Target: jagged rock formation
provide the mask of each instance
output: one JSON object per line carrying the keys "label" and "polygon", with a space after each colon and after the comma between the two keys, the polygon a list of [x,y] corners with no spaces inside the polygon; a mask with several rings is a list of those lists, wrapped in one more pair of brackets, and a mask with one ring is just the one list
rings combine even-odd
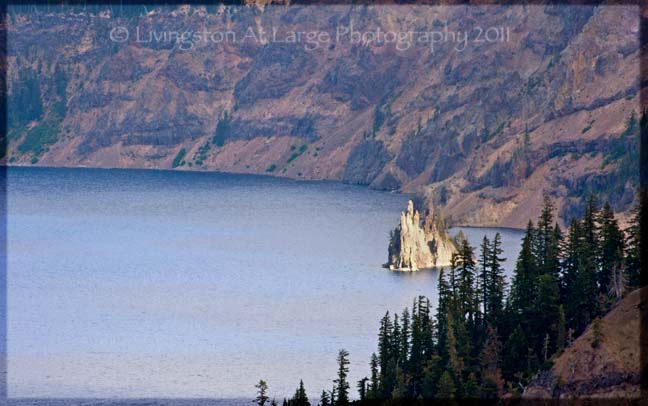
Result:
{"label": "jagged rock formation", "polygon": [[635,290],[622,300],[600,321],[601,332],[598,346],[593,347],[593,329],[591,324],[555,361],[551,370],[540,372],[527,387],[523,394],[523,400],[557,398],[561,400],[579,398],[618,399],[638,399],[641,395],[640,385],[641,373],[640,322],[641,305],[645,305],[648,287]]}
{"label": "jagged rock formation", "polygon": [[429,209],[421,226],[421,221],[419,211],[415,210],[413,201],[409,200],[406,212],[401,212],[400,222],[390,235],[387,267],[392,270],[399,270],[416,271],[420,269],[449,265],[452,254],[457,251],[453,241],[447,236],[444,223],[440,213],[433,209]]}

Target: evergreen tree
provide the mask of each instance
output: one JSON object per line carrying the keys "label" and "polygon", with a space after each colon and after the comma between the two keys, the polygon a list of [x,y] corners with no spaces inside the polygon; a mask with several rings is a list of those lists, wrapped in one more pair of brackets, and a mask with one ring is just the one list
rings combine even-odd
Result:
{"label": "evergreen tree", "polygon": [[320,397],[319,406],[331,406],[331,403],[330,398],[327,392],[328,391],[323,390]]}
{"label": "evergreen tree", "polygon": [[399,352],[401,357],[398,364],[402,366],[406,365],[409,356],[410,348],[410,315],[407,307],[403,310],[402,317],[402,326],[400,338],[400,348]]}
{"label": "evergreen tree", "polygon": [[397,368],[395,376],[396,376],[396,383],[391,395],[391,399],[404,399],[408,398],[408,392],[409,386],[407,376],[405,372],[401,368]]}
{"label": "evergreen tree", "polygon": [[303,380],[300,380],[300,382],[299,386],[290,402],[289,402],[291,406],[310,406],[310,402],[309,401],[304,387]]}
{"label": "evergreen tree", "polygon": [[453,314],[453,311],[449,311],[447,315],[448,324],[447,331],[447,350],[449,362],[448,366],[449,366],[448,370],[452,372],[454,380],[460,385],[462,381],[462,376],[464,369],[464,360],[462,357],[462,351],[459,347],[457,338],[455,334],[456,327],[463,325],[463,320],[457,320]]}
{"label": "evergreen tree", "polygon": [[340,406],[347,406],[349,403],[349,390],[350,386],[347,380],[349,370],[348,368],[349,362],[348,358],[349,354],[345,349],[340,349],[337,359],[338,365],[338,376],[336,380],[333,381],[336,383],[337,394],[337,398],[335,400],[335,405]]}
{"label": "evergreen tree", "polygon": [[528,321],[532,318],[533,306],[535,299],[535,288],[537,273],[537,269],[536,260],[532,249],[534,242],[535,229],[532,222],[529,221],[522,243],[521,249],[514,272],[513,280],[510,293],[511,311],[520,323],[527,325]]}
{"label": "evergreen tree", "polygon": [[392,351],[393,347],[392,342],[392,330],[393,328],[389,313],[387,311],[381,322],[378,340],[378,355],[380,374],[380,392],[382,398],[387,398],[392,392],[395,381],[395,371],[392,367]]}
{"label": "evergreen tree", "polygon": [[565,348],[566,332],[566,325],[564,305],[560,303],[558,314],[559,314],[558,319],[557,327],[556,346],[556,351],[559,355]]}
{"label": "evergreen tree", "polygon": [[367,392],[367,398],[371,399],[375,399],[379,398],[379,379],[378,362],[378,358],[374,352],[371,357],[370,366],[371,376],[368,387]]}
{"label": "evergreen tree", "polygon": [[640,236],[641,232],[641,205],[636,205],[632,211],[633,215],[630,226],[626,230],[627,235],[628,237],[626,251],[626,270],[628,287],[631,289],[639,287],[641,284],[641,267],[640,263],[641,245],[641,240]]}
{"label": "evergreen tree", "polygon": [[584,300],[584,295],[579,284],[581,279],[579,276],[580,263],[579,250],[581,245],[582,231],[580,223],[576,219],[572,219],[568,232],[568,236],[565,248],[565,255],[562,268],[561,289],[562,287],[562,302],[566,304],[565,311],[568,326],[574,328],[578,317],[577,313],[580,306],[580,302]]}
{"label": "evergreen tree", "polygon": [[462,391],[462,397],[466,399],[475,399],[479,398],[479,388],[477,380],[475,374],[471,372],[468,377]]}
{"label": "evergreen tree", "polygon": [[[447,328],[448,324],[447,319],[447,315],[452,307],[452,293],[443,268],[439,271],[438,288],[438,298],[436,331],[437,339],[437,350],[444,364],[448,362],[447,345]],[[413,351],[412,352],[412,356],[414,356]]]}
{"label": "evergreen tree", "polygon": [[488,305],[487,318],[488,323],[497,328],[501,327],[501,319],[503,316],[503,305],[506,286],[504,271],[501,264],[507,259],[499,256],[503,253],[501,246],[501,236],[499,232],[494,235],[491,247],[489,261],[489,273],[487,290],[489,299]]}
{"label": "evergreen tree", "polygon": [[517,373],[522,371],[526,372],[527,370],[528,344],[521,326],[519,324],[506,342],[505,346],[506,350],[503,355],[502,368],[502,372],[506,380],[513,381]]}
{"label": "evergreen tree", "polygon": [[360,400],[362,403],[367,397],[367,384],[368,378],[366,377],[357,382],[357,387]]}
{"label": "evergreen tree", "polygon": [[441,399],[454,399],[456,391],[452,376],[447,370],[441,375],[437,388],[436,398]]}
{"label": "evergreen tree", "polygon": [[553,224],[553,213],[554,207],[553,203],[549,197],[545,195],[543,208],[538,221],[535,239],[535,256],[539,274],[551,274],[558,278],[559,269],[560,243],[562,239],[562,234],[558,226]]}
{"label": "evergreen tree", "polygon": [[490,271],[492,257],[491,250],[491,245],[488,237],[484,235],[480,249],[480,260],[479,258],[480,272],[479,277],[481,296],[481,301],[483,305],[483,315],[485,320],[489,320],[489,290],[491,269]]}
{"label": "evergreen tree", "polygon": [[606,202],[600,214],[600,233],[599,237],[600,243],[600,253],[599,258],[600,264],[598,269],[597,280],[600,293],[604,294],[614,293],[617,298],[622,294],[623,288],[622,283],[624,278],[617,278],[615,273],[623,267],[623,263],[624,241],[625,237],[618,224],[610,205]]}
{"label": "evergreen tree", "polygon": [[488,380],[494,384],[496,397],[502,391],[504,383],[500,366],[501,362],[501,356],[502,346],[498,338],[497,333],[493,327],[489,325],[487,328],[487,338],[480,355],[481,365],[481,374],[484,380]]}
{"label": "evergreen tree", "polygon": [[263,406],[269,401],[269,397],[267,395],[268,386],[266,382],[264,380],[260,380],[258,384],[254,386],[257,388],[257,395],[254,401],[257,405],[262,406]]}
{"label": "evergreen tree", "polygon": [[583,237],[578,251],[580,259],[579,262],[579,289],[581,289],[583,296],[579,304],[580,306],[578,313],[581,317],[576,330],[579,334],[585,327],[599,312],[598,300],[597,273],[597,266],[598,260],[597,255],[599,244],[597,219],[598,215],[598,208],[596,199],[593,195],[589,198],[582,222],[582,227]]}
{"label": "evergreen tree", "polygon": [[532,334],[529,336],[536,354],[542,353],[544,336],[548,333],[554,342],[557,335],[559,315],[559,299],[560,301],[558,282],[552,274],[544,274],[539,277],[537,281],[537,290],[535,307],[536,311],[533,320],[530,321]]}
{"label": "evergreen tree", "polygon": [[433,355],[427,364],[424,370],[424,375],[421,394],[424,399],[430,399],[434,398],[437,390],[437,386],[441,375],[443,371],[442,368],[441,358],[437,355]]}

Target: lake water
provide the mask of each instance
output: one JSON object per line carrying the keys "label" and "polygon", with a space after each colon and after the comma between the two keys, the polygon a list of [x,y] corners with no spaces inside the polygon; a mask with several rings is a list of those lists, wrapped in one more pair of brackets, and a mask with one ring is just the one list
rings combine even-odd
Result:
{"label": "lake water", "polygon": [[[80,169],[10,168],[8,172],[8,388],[10,397],[51,398],[252,398],[257,380],[267,379],[272,397],[292,395],[301,378],[313,400],[334,383],[337,350],[344,347],[350,352],[351,384],[369,374],[368,361],[376,347],[379,319],[386,312],[409,306],[416,295],[426,295],[436,301],[436,270],[413,273],[390,272],[380,266],[386,259],[388,234],[406,205],[407,196],[330,182],[302,182],[258,176],[162,171]],[[509,271],[519,249],[521,231],[502,229]],[[495,229],[463,229],[476,247],[485,233],[492,236]],[[26,400],[20,404],[44,404]]]}

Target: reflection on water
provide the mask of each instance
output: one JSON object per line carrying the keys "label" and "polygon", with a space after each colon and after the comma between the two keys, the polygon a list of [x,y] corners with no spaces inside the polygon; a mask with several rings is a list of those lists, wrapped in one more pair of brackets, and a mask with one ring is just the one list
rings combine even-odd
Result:
{"label": "reflection on water", "polygon": [[[379,318],[388,310],[402,310],[416,295],[426,295],[436,302],[436,271],[400,273],[384,270],[388,232],[395,225],[408,197],[329,182],[300,182],[255,176],[155,171],[72,169],[10,168],[8,182],[8,304],[9,395],[13,397],[203,397],[216,398],[253,397],[255,383],[262,378],[268,381],[271,396],[282,397],[293,393],[301,378],[312,396],[332,386],[337,350],[343,347],[350,351],[352,383],[368,374],[368,360],[375,348]],[[505,255],[512,264],[519,248],[520,232],[502,229]],[[484,233],[494,234],[494,229],[463,229],[470,241],[477,246]]]}

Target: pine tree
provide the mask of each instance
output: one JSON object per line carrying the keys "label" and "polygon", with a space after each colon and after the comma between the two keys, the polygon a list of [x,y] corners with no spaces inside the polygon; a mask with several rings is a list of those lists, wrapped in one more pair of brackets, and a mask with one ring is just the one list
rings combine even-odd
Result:
{"label": "pine tree", "polygon": [[566,332],[566,325],[564,305],[560,303],[559,310],[559,316],[557,326],[556,347],[556,351],[559,355],[565,348]]}
{"label": "pine tree", "polygon": [[460,339],[457,339],[455,332],[458,326],[462,326],[464,321],[462,319],[458,319],[454,316],[454,312],[450,310],[447,315],[448,324],[447,331],[447,350],[449,362],[449,370],[452,371],[454,378],[458,384],[461,384],[462,379],[462,375],[464,371],[464,360],[462,357],[462,352],[459,343]]}
{"label": "pine tree", "polygon": [[409,386],[407,381],[407,377],[405,373],[401,368],[397,368],[395,376],[396,376],[396,383],[392,392],[391,397],[393,399],[404,399],[408,398],[408,390]]}
{"label": "pine tree", "polygon": [[433,355],[427,364],[424,370],[424,375],[421,394],[424,399],[430,399],[434,398],[437,390],[437,386],[442,372],[442,366],[441,359],[438,355]]}
{"label": "pine tree", "polygon": [[511,381],[513,380],[518,372],[527,372],[528,344],[523,331],[519,324],[506,342],[505,346],[506,350],[503,355],[502,370],[505,379]]}
{"label": "pine tree", "polygon": [[641,284],[641,267],[640,263],[641,245],[641,240],[640,236],[641,232],[641,205],[636,205],[632,211],[633,215],[630,226],[626,230],[627,235],[628,237],[626,251],[626,269],[628,288],[633,289],[639,287]]}
{"label": "pine tree", "polygon": [[495,397],[499,396],[503,389],[504,382],[502,377],[502,373],[500,368],[501,362],[501,356],[502,346],[498,338],[497,333],[493,327],[489,325],[486,329],[487,331],[487,338],[480,355],[481,367],[481,374],[484,380],[488,380],[495,384]]}
{"label": "pine tree", "polygon": [[309,401],[304,387],[303,380],[300,380],[300,382],[299,386],[290,402],[291,406],[310,406],[310,402]]}
{"label": "pine tree", "polygon": [[583,237],[580,245],[579,254],[579,282],[583,295],[578,312],[580,316],[580,320],[577,327],[577,332],[581,332],[585,327],[599,312],[598,300],[597,273],[597,265],[598,261],[597,254],[599,245],[598,228],[596,221],[598,217],[598,208],[596,199],[593,195],[589,198],[582,222],[582,227]]}
{"label": "pine tree", "polygon": [[401,357],[399,364],[401,366],[406,366],[409,357],[410,347],[410,315],[406,306],[402,313],[402,326],[401,333],[400,348],[399,352]]}
{"label": "pine tree", "polygon": [[347,380],[349,370],[348,368],[349,362],[348,358],[349,354],[345,349],[340,349],[337,359],[338,365],[338,376],[336,380],[333,381],[336,383],[337,393],[337,397],[335,400],[335,405],[340,406],[347,406],[349,403],[349,390],[350,386]]}
{"label": "pine tree", "polygon": [[454,399],[456,390],[451,374],[446,370],[440,377],[437,389],[436,398],[441,399]]}
{"label": "pine tree", "polygon": [[328,391],[323,390],[320,397],[319,406],[331,406],[331,403],[330,398],[327,392]]}
{"label": "pine tree", "polygon": [[257,405],[262,406],[263,406],[269,401],[269,397],[267,395],[268,386],[266,382],[264,380],[260,380],[258,384],[254,386],[257,388],[257,395],[254,401]]}
{"label": "pine tree", "polygon": [[519,254],[514,272],[510,295],[510,304],[512,312],[523,325],[526,325],[532,316],[533,309],[533,305],[535,301],[535,288],[537,273],[537,265],[533,250],[535,231],[533,224],[530,220],[523,238],[521,250]]}
{"label": "pine tree", "polygon": [[[615,278],[615,272],[622,268],[623,264],[624,241],[625,237],[618,224],[610,205],[606,202],[600,214],[599,220],[600,226],[600,233],[599,237],[600,243],[599,265],[597,277],[599,292],[605,295],[613,292],[618,298],[623,290],[621,283],[624,278]],[[616,287],[613,281],[616,282]]]}
{"label": "pine tree", "polygon": [[357,387],[360,400],[362,403],[367,397],[367,384],[368,378],[366,377],[357,382]]}
{"label": "pine tree", "polygon": [[370,364],[371,377],[369,383],[367,391],[367,398],[371,399],[375,399],[379,398],[379,385],[380,387],[379,381],[378,362],[378,358],[374,352],[371,357]]}
{"label": "pine tree", "polygon": [[580,222],[573,218],[568,231],[568,236],[565,248],[565,255],[562,268],[561,289],[562,287],[562,302],[566,304],[565,310],[565,314],[568,326],[573,328],[577,325],[576,321],[579,317],[577,313],[580,307],[580,302],[584,300],[584,292],[582,291],[579,283],[581,279],[579,275],[580,263],[579,251],[581,245],[582,231]]}
{"label": "pine tree", "polygon": [[395,372],[392,361],[392,351],[393,347],[392,342],[392,330],[393,328],[389,313],[390,312],[386,312],[385,316],[382,318],[378,341],[378,355],[380,374],[380,378],[379,380],[381,385],[380,389],[381,397],[386,399],[391,394],[395,380]]}
{"label": "pine tree", "polygon": [[462,397],[466,399],[475,399],[479,398],[479,388],[477,380],[475,374],[471,372],[468,377],[461,392],[462,392]]}
{"label": "pine tree", "polygon": [[[452,303],[453,301],[451,288],[446,277],[445,271],[443,268],[439,271],[438,288],[438,302],[436,320],[437,351],[441,358],[443,363],[448,363],[447,342],[447,327],[448,329],[447,315],[452,307]],[[412,345],[412,358],[414,355],[414,348]]]}
{"label": "pine tree", "polygon": [[537,261],[538,269],[540,274],[552,273],[551,264],[551,260],[550,256],[551,252],[553,219],[553,213],[554,207],[550,198],[545,195],[542,211],[537,224],[537,232],[535,240],[535,254]]}
{"label": "pine tree", "polygon": [[552,274],[544,274],[539,277],[537,281],[537,290],[535,307],[536,311],[533,320],[530,320],[532,334],[528,338],[533,341],[531,343],[537,354],[541,353],[543,349],[543,342],[545,334],[549,334],[554,343],[557,335],[559,315],[559,305],[560,297],[558,283]]}
{"label": "pine tree", "polygon": [[489,302],[489,293],[491,270],[491,262],[492,258],[490,241],[486,235],[484,235],[480,249],[480,257],[479,261],[480,269],[479,279],[480,283],[481,299],[483,306],[483,315],[485,320],[489,320],[490,316],[489,311],[490,307]]}
{"label": "pine tree", "polygon": [[488,305],[488,315],[487,322],[497,328],[501,328],[501,319],[503,315],[503,310],[504,294],[506,287],[506,281],[502,264],[506,259],[499,256],[503,253],[501,246],[501,236],[499,232],[495,234],[492,242],[489,261],[490,267],[490,274],[488,278],[488,284],[487,288],[489,300]]}

